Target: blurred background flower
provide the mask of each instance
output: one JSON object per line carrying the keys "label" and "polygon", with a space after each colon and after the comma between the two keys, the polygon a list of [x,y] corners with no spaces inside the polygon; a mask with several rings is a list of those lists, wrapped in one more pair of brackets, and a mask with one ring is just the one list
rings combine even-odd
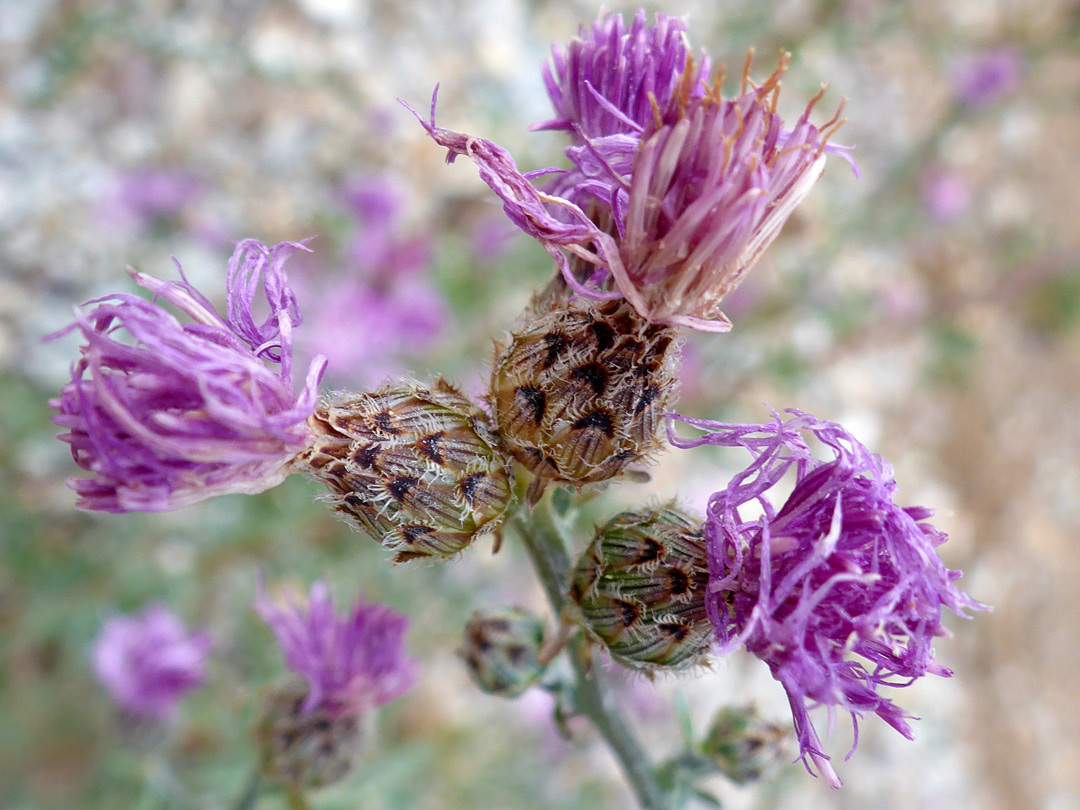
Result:
{"label": "blurred background flower", "polygon": [[205,678],[206,660],[211,648],[210,638],[202,633],[190,634],[177,617],[162,605],[154,605],[135,616],[115,616],[106,621],[93,645],[92,661],[95,674],[117,704],[123,709],[134,714],[164,720],[173,715],[180,697],[201,685]]}
{"label": "blurred background flower", "polygon": [[[124,265],[159,275],[175,253],[193,285],[223,308],[222,256],[243,236],[271,243],[312,237],[313,256],[289,265],[308,329],[329,330],[322,345],[353,354],[330,364],[333,387],[360,389],[403,367],[420,379],[441,372],[470,391],[482,388],[493,337],[501,337],[551,267],[542,249],[500,225],[500,208],[464,160],[451,167],[395,98],[423,107],[440,80],[440,123],[505,145],[525,171],[561,163],[564,133],[527,133],[528,123],[552,117],[540,70],[552,47],[595,19],[599,2],[306,0],[103,3],[92,0],[21,0],[0,15],[0,575],[0,807],[56,808],[227,807],[236,801],[255,759],[248,734],[260,689],[281,674],[280,652],[250,610],[252,570],[354,592],[414,617],[409,650],[425,662],[414,690],[377,712],[378,742],[345,781],[317,795],[317,809],[371,807],[617,808],[630,802],[613,762],[585,726],[555,755],[550,723],[524,724],[514,703],[475,691],[453,649],[472,611],[515,604],[544,616],[543,600],[512,541],[494,558],[481,543],[455,563],[392,568],[378,545],[334,519],[299,476],[258,497],[228,496],[167,514],[112,516],[78,514],[64,481],[73,471],[44,404],[69,378],[76,338],[39,343],[70,320],[72,305],[126,285]],[[936,646],[953,679],[922,679],[902,696],[914,715],[915,744],[868,723],[838,794],[786,763],[769,786],[715,784],[727,807],[1060,810],[1080,805],[1080,695],[1073,685],[1079,664],[1080,423],[1075,419],[1080,375],[1080,105],[1080,11],[1073,0],[1010,3],[860,0],[682,0],[646,8],[688,17],[691,41],[734,69],[753,45],[763,63],[783,47],[794,54],[779,112],[791,120],[823,81],[849,100],[838,142],[854,145],[860,182],[838,162],[818,182],[729,304],[732,333],[690,337],[694,379],[684,386],[680,412],[732,422],[756,421],[763,401],[840,422],[895,465],[901,502],[937,506],[946,566],[965,570],[965,591],[998,607]],[[214,677],[187,696],[167,739],[151,753],[127,742],[86,657],[102,616],[132,613],[159,602],[215,638]],[[732,658],[707,674],[657,682],[660,701],[684,701],[700,734],[722,701],[754,702],[766,720],[791,723],[765,667]],[[744,461],[720,449],[664,456],[649,485],[616,485],[585,513],[596,524],[652,495],[702,504]],[[671,755],[679,729],[669,714],[639,718],[656,757]],[[841,723],[824,742],[831,752],[851,744]],[[638,6],[616,0],[603,8],[633,13]]]}

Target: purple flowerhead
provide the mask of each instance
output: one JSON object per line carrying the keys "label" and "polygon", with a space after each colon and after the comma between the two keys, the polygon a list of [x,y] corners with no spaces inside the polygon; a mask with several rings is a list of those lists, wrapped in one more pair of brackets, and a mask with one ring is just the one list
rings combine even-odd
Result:
{"label": "purple flowerhead", "polygon": [[989,105],[1016,91],[1020,85],[1025,69],[1023,57],[1017,47],[1005,46],[970,58],[961,64],[953,75],[953,95],[960,103],[969,107],[977,107]]}
{"label": "purple flowerhead", "polygon": [[177,703],[182,696],[201,685],[205,678],[205,665],[211,646],[210,638],[203,633],[190,634],[177,617],[162,605],[153,605],[137,616],[117,616],[107,620],[93,644],[92,665],[97,677],[120,707],[135,714],[165,720],[173,713]]}
{"label": "purple flowerhead", "polygon": [[[819,128],[808,121],[819,94],[790,129],[775,112],[780,80],[788,62],[785,54],[778,69],[759,86],[748,80],[749,58],[738,97],[726,101],[719,96],[720,78],[703,94],[699,73],[689,57],[666,107],[653,106],[650,119],[641,125],[628,116],[620,121],[626,131],[591,138],[576,128],[582,142],[565,150],[574,168],[522,174],[507,151],[488,141],[437,127],[434,122],[434,100],[428,121],[420,120],[434,140],[448,150],[448,161],[463,153],[477,164],[482,179],[497,193],[510,220],[545,247],[575,294],[597,300],[625,297],[645,319],[708,331],[727,331],[731,324],[719,309],[720,300],[740,282],[823,171],[828,144],[832,132],[842,123],[839,113]],[[531,178],[556,171],[560,175],[544,190],[532,186]]]}
{"label": "purple flowerhead", "polygon": [[927,213],[937,222],[949,222],[964,214],[972,204],[973,192],[971,185],[960,172],[941,166],[932,166],[922,173],[919,182],[923,205]]}
{"label": "purple flowerhead", "polygon": [[260,583],[254,609],[273,630],[289,668],[306,680],[309,690],[301,710],[309,712],[318,708],[338,716],[361,713],[398,697],[412,687],[418,662],[405,656],[404,635],[408,625],[408,618],[382,605],[357,601],[350,612],[341,616],[337,615],[328,588],[320,581],[312,585],[308,599],[295,598],[288,604],[279,604],[267,598]]}
{"label": "purple flowerhead", "polygon": [[[537,130],[552,129],[569,131],[578,144],[590,139],[622,133],[636,135],[654,118],[654,110],[666,108],[682,84],[691,54],[687,41],[685,21],[657,13],[654,25],[647,25],[645,10],[637,12],[629,31],[620,13],[601,17],[589,30],[582,26],[579,35],[566,46],[553,45],[551,64],[543,67],[544,81],[556,115],[553,119],[534,125]],[[696,97],[703,96],[707,88],[704,78],[709,72],[709,60],[704,56],[696,68],[691,67],[690,94]]]}
{"label": "purple flowerhead", "polygon": [[146,168],[116,172],[98,206],[98,213],[110,226],[144,227],[156,218],[176,215],[204,192],[204,184],[194,175],[184,171],[161,168]]}
{"label": "purple flowerhead", "polygon": [[341,197],[356,220],[363,226],[373,228],[393,228],[401,214],[404,202],[402,191],[392,177],[386,176],[359,175],[349,179],[341,189]]}
{"label": "purple flowerhead", "polygon": [[[705,602],[723,653],[742,646],[765,662],[787,693],[805,765],[811,760],[832,787],[840,785],[807,712],[811,704],[850,711],[858,740],[857,717],[871,711],[910,740],[909,715],[878,692],[881,686],[904,687],[927,673],[949,676],[952,672],[933,661],[932,639],[948,634],[941,622],[942,606],[964,617],[964,609],[984,609],[953,585],[961,573],[947,570],[935,551],[947,536],[927,522],[932,512],[922,507],[899,507],[894,501],[896,486],[890,466],[839,426],[790,409],[791,418],[760,425],[733,425],[674,416],[706,434],[688,441],[672,435],[672,443],[683,448],[711,445],[746,448],[753,462],[709,499],[705,528],[711,588]],[[794,470],[794,489],[782,504],[773,503],[768,492]],[[813,456],[802,435],[813,435],[833,456],[824,460]],[[743,514],[746,506],[764,511],[759,518]]]}
{"label": "purple flowerhead", "polygon": [[[295,392],[291,376],[293,328],[302,320],[284,271],[285,259],[302,245],[287,242],[270,247],[251,239],[239,242],[228,266],[226,317],[222,317],[208,300],[185,280],[168,282],[128,269],[135,282],[153,293],[154,301],[121,292],[88,303],[89,310],[75,310],[75,323],[55,336],[77,329],[85,341],[72,371],[72,380],[49,405],[57,412],[53,421],[69,430],[58,437],[69,444],[76,464],[93,475],[67,482],[79,494],[78,507],[98,512],[165,511],[228,492],[258,493],[281,482],[288,473],[288,463],[305,448],[311,435],[306,423],[316,403],[316,388],[326,362],[321,357],[312,362],[303,390]],[[270,312],[262,321],[254,314],[260,286]],[[166,301],[194,322],[183,324],[157,301]]]}

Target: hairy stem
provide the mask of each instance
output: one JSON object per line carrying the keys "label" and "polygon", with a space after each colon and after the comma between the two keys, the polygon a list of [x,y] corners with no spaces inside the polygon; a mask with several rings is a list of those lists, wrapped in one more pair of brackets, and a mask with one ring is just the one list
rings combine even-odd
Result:
{"label": "hairy stem", "polygon": [[668,810],[667,798],[656,779],[654,767],[647,755],[619,713],[600,667],[590,666],[590,658],[583,639],[580,635],[573,643],[571,657],[574,669],[580,708],[589,717],[616,756],[625,775],[633,788],[643,810]]}
{"label": "hairy stem", "polygon": [[564,588],[570,565],[564,541],[555,524],[547,497],[536,506],[531,514],[518,514],[510,521],[521,538],[556,616],[559,621],[566,599]]}
{"label": "hairy stem", "polygon": [[[579,708],[592,722],[616,757],[643,810],[668,810],[667,797],[657,781],[654,768],[647,755],[622,718],[600,668],[593,667],[585,639],[580,634],[570,642],[569,651],[574,670]],[[562,616],[566,600],[565,588],[570,566],[567,549],[550,508],[549,497],[545,497],[530,514],[518,514],[511,522],[522,540],[557,618]]]}

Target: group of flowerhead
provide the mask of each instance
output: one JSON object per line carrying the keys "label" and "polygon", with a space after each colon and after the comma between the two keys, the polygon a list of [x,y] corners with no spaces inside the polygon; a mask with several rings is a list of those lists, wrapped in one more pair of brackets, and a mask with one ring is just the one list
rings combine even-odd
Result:
{"label": "group of flowerhead", "polygon": [[[271,628],[292,674],[269,685],[262,693],[253,727],[260,769],[267,779],[284,787],[306,790],[334,783],[349,771],[375,708],[403,694],[412,686],[419,662],[406,657],[404,639],[408,618],[387,607],[357,599],[351,609],[338,615],[325,583],[313,583],[307,600],[291,594],[282,600],[269,599],[260,580],[253,608]],[[180,699],[206,682],[217,643],[208,632],[190,632],[164,605],[156,604],[135,615],[114,616],[105,623],[93,646],[92,661],[95,674],[128,717],[164,722],[174,717]]]}
{"label": "group of flowerhead", "polygon": [[[879,693],[879,686],[905,686],[926,673],[950,674],[932,659],[931,641],[944,633],[941,611],[980,607],[958,590],[935,550],[946,537],[928,523],[929,510],[895,505],[892,469],[840,426],[794,410],[760,425],[721,424],[669,413],[677,392],[681,327],[722,333],[731,327],[718,304],[743,277],[823,170],[838,115],[820,127],[809,122],[817,95],[792,127],[775,113],[785,61],[762,84],[751,82],[749,58],[735,98],[721,97],[722,69],[711,78],[708,57],[692,55],[682,22],[659,14],[651,25],[640,12],[628,29],[620,15],[605,16],[555,55],[543,74],[557,117],[536,126],[570,133],[567,168],[523,175],[504,148],[421,121],[436,143],[473,161],[514,224],[539,241],[555,260],[556,273],[523,313],[517,331],[496,350],[485,410],[446,382],[389,381],[376,390],[316,401],[323,360],[313,360],[299,393],[293,388],[291,340],[301,314],[284,273],[285,259],[304,244],[240,242],[229,264],[225,317],[184,279],[169,283],[131,272],[156,300],[116,294],[75,317],[85,342],[71,382],[53,403],[77,464],[92,475],[73,482],[81,508],[116,512],[168,510],[226,492],[257,493],[300,471],[327,486],[330,506],[395,553],[396,562],[422,557],[452,558],[484,534],[500,540],[503,520],[516,505],[514,462],[530,479],[524,498],[533,507],[551,485],[593,489],[648,461],[664,446],[743,448],[749,465],[709,499],[703,520],[672,503],[618,515],[599,528],[565,584],[581,626],[619,662],[639,669],[673,669],[702,663],[715,643],[722,654],[741,646],[764,661],[789,697],[803,761],[839,786],[807,711],[812,704],[877,715],[910,738],[905,712]],[[509,614],[469,628],[488,650],[504,635],[533,639],[506,660],[469,660],[472,671],[516,694],[535,679],[514,680],[513,659],[535,660],[542,633]],[[326,650],[288,648],[308,642],[326,605],[313,593],[309,625],[265,607],[260,609],[287,643],[288,662],[325,661]],[[297,710],[322,706],[316,675],[292,699]],[[375,647],[351,646],[345,630],[334,638],[355,669]],[[678,438],[665,417],[700,430],[696,439]],[[261,282],[270,315],[259,324],[253,313]],[[195,322],[181,325],[157,301],[169,302]],[[782,502],[774,493],[789,471],[795,488]],[[823,459],[811,452],[808,437],[827,449]]]}

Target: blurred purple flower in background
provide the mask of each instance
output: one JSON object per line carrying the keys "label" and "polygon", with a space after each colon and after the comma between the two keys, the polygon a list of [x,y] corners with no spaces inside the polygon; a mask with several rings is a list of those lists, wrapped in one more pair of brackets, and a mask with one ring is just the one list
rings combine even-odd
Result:
{"label": "blurred purple flower in background", "polygon": [[517,233],[501,214],[494,212],[483,214],[474,224],[470,232],[470,245],[473,257],[479,264],[493,264],[506,254],[510,248],[512,239]]}
{"label": "blurred purple flower in background", "polygon": [[972,190],[970,185],[962,174],[946,167],[934,166],[924,171],[920,177],[920,189],[923,205],[933,219],[940,222],[948,222],[958,217],[967,211],[972,201]]}
{"label": "blurred purple flower in background", "polygon": [[413,686],[418,662],[405,656],[404,638],[409,619],[382,605],[357,601],[349,613],[337,616],[329,591],[323,582],[312,584],[308,600],[295,598],[288,604],[279,604],[267,598],[260,583],[254,609],[272,629],[283,652],[287,666],[307,681],[308,693],[302,708],[306,713],[320,708],[335,716],[354,715],[397,698]]}
{"label": "blurred purple flower in background", "polygon": [[162,605],[154,605],[135,616],[118,616],[108,619],[93,644],[92,663],[96,676],[119,706],[132,713],[163,720],[173,714],[180,697],[201,685],[205,678],[206,659],[211,649],[210,637],[202,633],[190,634],[177,617]]}
{"label": "blurred purple flower in background", "polygon": [[110,180],[98,204],[97,214],[107,224],[134,230],[150,225],[155,219],[177,215],[204,193],[205,189],[204,183],[192,173],[181,170],[162,168],[144,168],[117,171]]}
{"label": "blurred purple flower in background", "polygon": [[[203,295],[186,281],[167,282],[129,269],[134,281],[192,318],[196,323],[182,324],[157,303],[130,294],[117,294],[93,301],[89,312],[76,311],[74,324],[53,337],[78,329],[86,341],[72,370],[72,380],[49,405],[58,412],[52,420],[69,430],[59,437],[70,445],[74,460],[93,476],[68,480],[82,509],[113,512],[170,510],[228,492],[258,493],[281,482],[288,473],[288,462],[306,447],[311,433],[305,422],[313,411],[325,359],[312,361],[303,390],[296,394],[292,380],[292,331],[301,321],[298,305],[284,273],[285,260],[304,245],[284,242],[271,248],[254,240],[240,241],[228,267],[227,317],[223,318]],[[254,309],[260,284],[271,312],[257,324]]]}
{"label": "blurred purple flower in background", "polygon": [[989,105],[1017,91],[1022,80],[1025,68],[1023,56],[1017,47],[1005,46],[970,57],[962,62],[954,73],[952,81],[953,95],[962,104],[972,107]]}
{"label": "blurred purple flower in background", "polygon": [[393,179],[385,177],[357,177],[345,184],[340,194],[354,220],[355,230],[347,246],[348,273],[317,272],[317,279],[300,285],[310,319],[301,341],[311,352],[326,355],[331,379],[354,387],[370,386],[402,370],[404,357],[424,355],[441,333],[447,318],[445,301],[424,276],[432,262],[432,246],[427,236],[404,232],[404,193]]}
{"label": "blurred purple flower in background", "polygon": [[402,212],[403,204],[403,193],[394,178],[389,176],[368,176],[364,175],[351,178],[343,184],[339,194],[356,220],[367,227],[381,230],[393,226]]}
{"label": "blurred purple flower in background", "polygon": [[[684,449],[707,445],[746,448],[754,461],[709,500],[705,527],[711,588],[705,602],[723,653],[742,646],[765,662],[788,695],[804,762],[810,771],[809,757],[832,787],[840,786],[807,712],[809,705],[818,704],[850,711],[858,744],[857,716],[871,711],[910,740],[914,736],[902,709],[877,693],[880,686],[904,687],[927,673],[948,676],[952,672],[933,661],[932,639],[948,634],[941,622],[942,606],[963,617],[965,609],[983,609],[953,585],[961,573],[947,570],[935,551],[947,536],[926,522],[932,512],[920,507],[902,508],[893,502],[896,486],[890,466],[839,426],[791,409],[792,418],[759,425],[734,425],[674,416],[706,434],[689,440],[672,436],[672,443]],[[793,468],[795,488],[778,509],[766,495]],[[815,459],[800,433],[807,431],[834,454],[830,461]],[[739,510],[752,502],[765,512],[761,518],[745,519]]]}

